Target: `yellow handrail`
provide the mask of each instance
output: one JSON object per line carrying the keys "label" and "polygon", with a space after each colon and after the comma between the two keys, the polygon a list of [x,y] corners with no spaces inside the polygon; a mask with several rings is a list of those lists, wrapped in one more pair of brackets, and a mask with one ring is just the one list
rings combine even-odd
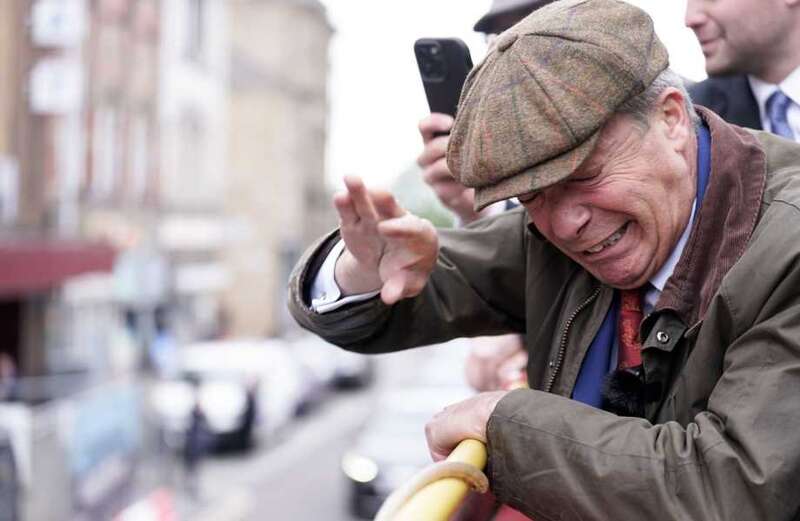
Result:
{"label": "yellow handrail", "polygon": [[[408,499],[392,518],[392,521],[447,521],[462,503],[471,487],[462,478],[442,478],[420,489]],[[460,442],[445,460],[449,462],[468,463],[482,471],[486,464],[488,456],[485,444],[473,439],[467,439]],[[527,379],[523,373],[520,379],[507,386],[508,390],[527,388]]]}
{"label": "yellow handrail", "polygon": [[[469,491],[469,485],[463,480],[459,478],[443,478],[424,487],[411,497],[398,511],[392,521],[447,521],[460,505]],[[448,457],[446,461],[466,463],[473,465],[481,471],[485,466],[487,459],[487,453],[485,445],[477,440],[468,439],[461,441]]]}

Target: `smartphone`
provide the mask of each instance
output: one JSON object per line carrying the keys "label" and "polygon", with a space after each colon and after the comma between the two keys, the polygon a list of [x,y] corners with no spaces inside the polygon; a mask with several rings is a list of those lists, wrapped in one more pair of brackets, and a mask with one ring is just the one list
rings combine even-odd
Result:
{"label": "smartphone", "polygon": [[431,112],[443,113],[455,116],[461,91],[466,78],[473,66],[469,50],[465,43],[457,38],[421,38],[414,43],[414,50],[423,85]]}

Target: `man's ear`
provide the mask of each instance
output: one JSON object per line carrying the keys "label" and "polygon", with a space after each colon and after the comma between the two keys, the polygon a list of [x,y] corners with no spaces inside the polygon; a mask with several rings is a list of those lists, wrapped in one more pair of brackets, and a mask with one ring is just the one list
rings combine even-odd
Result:
{"label": "man's ear", "polygon": [[685,142],[691,135],[692,121],[691,117],[686,108],[685,101],[685,96],[679,89],[672,87],[667,87],[659,96],[656,106],[658,107],[657,116],[664,127],[666,137],[677,142]]}

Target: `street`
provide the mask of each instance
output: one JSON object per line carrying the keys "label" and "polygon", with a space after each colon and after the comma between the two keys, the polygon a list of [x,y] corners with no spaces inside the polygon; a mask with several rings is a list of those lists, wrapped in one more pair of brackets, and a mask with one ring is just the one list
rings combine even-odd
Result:
{"label": "street", "polygon": [[345,479],[340,469],[340,459],[363,424],[369,420],[373,402],[382,389],[401,384],[414,376],[419,360],[426,355],[423,350],[378,357],[378,376],[374,385],[365,389],[335,393],[307,416],[296,421],[274,440],[263,440],[251,452],[229,455],[212,455],[204,460],[199,469],[198,498],[193,509],[192,519],[221,521],[248,520],[311,520],[352,521],[356,519],[349,514],[347,507],[348,492]]}

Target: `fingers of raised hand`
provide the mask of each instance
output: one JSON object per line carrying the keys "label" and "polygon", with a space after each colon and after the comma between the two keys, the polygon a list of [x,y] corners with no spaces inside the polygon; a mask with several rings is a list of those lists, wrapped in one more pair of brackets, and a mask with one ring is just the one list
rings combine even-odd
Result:
{"label": "fingers of raised hand", "polygon": [[370,195],[375,209],[380,220],[392,219],[401,217],[406,214],[406,211],[399,205],[391,194],[382,190],[375,190],[370,192]]}
{"label": "fingers of raised hand", "polygon": [[446,206],[452,208],[453,204],[460,205],[465,197],[465,193],[468,189],[453,179],[447,177],[435,179],[432,176],[429,184],[439,200]]}
{"label": "fingers of raised hand", "polygon": [[383,221],[378,224],[378,231],[387,243],[387,247],[392,251],[397,253],[396,258],[399,262],[409,264],[419,263],[423,259],[427,259],[431,266],[435,261],[438,250],[438,238],[436,230],[429,221],[407,213],[401,217]]}
{"label": "fingers of raised hand", "polygon": [[437,113],[433,113],[420,121],[418,127],[424,143],[426,143],[432,139],[433,139],[435,134],[448,132],[451,130],[454,120],[452,117],[446,114]]}
{"label": "fingers of raised hand", "polygon": [[369,222],[373,222],[377,220],[377,214],[368,191],[360,178],[353,176],[345,176],[344,181],[350,201],[355,213],[357,219]]}
{"label": "fingers of raised hand", "polygon": [[[425,168],[438,161],[446,158],[447,149],[449,141],[449,136],[438,136],[427,142],[426,143],[421,154],[417,157],[417,162],[420,167]],[[447,168],[445,162],[444,167]]]}
{"label": "fingers of raised hand", "polygon": [[452,185],[463,187],[451,174],[444,157],[443,157],[422,169],[422,177],[426,184],[427,184],[435,189],[437,185],[441,184]]}
{"label": "fingers of raised hand", "polygon": [[392,304],[404,298],[415,296],[421,292],[435,263],[438,252],[438,238],[435,230],[430,223],[411,214],[405,214],[400,217],[379,222],[378,231],[387,244],[380,266],[381,277],[385,282],[381,297],[385,303]]}
{"label": "fingers of raised hand", "polygon": [[406,214],[396,218],[383,221],[379,224],[378,228],[382,236],[393,239],[422,240],[426,239],[430,233],[436,234],[431,224],[427,221],[411,214]]}
{"label": "fingers of raised hand", "polygon": [[358,216],[353,205],[352,201],[348,192],[342,192],[334,195],[333,201],[340,220],[340,226],[345,227],[354,225],[358,220]]}

